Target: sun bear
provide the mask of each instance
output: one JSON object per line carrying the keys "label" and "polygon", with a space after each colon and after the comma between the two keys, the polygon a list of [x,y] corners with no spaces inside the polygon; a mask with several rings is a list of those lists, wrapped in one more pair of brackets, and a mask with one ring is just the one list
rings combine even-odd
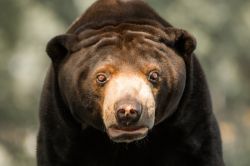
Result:
{"label": "sun bear", "polygon": [[46,50],[52,62],[44,83],[40,105],[40,125],[37,144],[37,160],[38,166],[181,166],[223,166],[220,132],[212,109],[209,91],[203,71],[194,53],[196,46],[196,39],[185,30],[174,27],[163,19],[151,8],[145,2],[138,0],[98,0],[81,16],[70,26],[66,33],[55,37],[48,42]]}

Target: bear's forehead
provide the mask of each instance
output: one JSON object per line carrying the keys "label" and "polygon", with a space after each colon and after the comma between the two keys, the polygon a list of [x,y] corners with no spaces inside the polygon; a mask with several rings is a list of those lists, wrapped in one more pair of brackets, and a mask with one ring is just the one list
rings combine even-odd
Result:
{"label": "bear's forehead", "polygon": [[94,49],[97,51],[101,48],[106,46],[115,45],[115,46],[120,48],[121,49],[125,47],[123,46],[133,45],[133,48],[140,47],[143,45],[141,44],[147,45],[145,47],[163,50],[166,48],[166,44],[161,41],[170,41],[170,38],[167,33],[165,33],[162,29],[154,27],[150,25],[139,25],[127,23],[124,23],[119,25],[115,26],[112,25],[103,27],[98,29],[86,29],[76,34],[78,38],[78,42],[74,45],[73,50],[73,51],[77,51],[84,48],[85,49]]}

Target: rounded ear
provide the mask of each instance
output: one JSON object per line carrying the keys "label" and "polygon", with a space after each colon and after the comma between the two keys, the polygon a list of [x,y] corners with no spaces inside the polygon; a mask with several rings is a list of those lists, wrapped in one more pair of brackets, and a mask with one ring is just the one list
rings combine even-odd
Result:
{"label": "rounded ear", "polygon": [[71,52],[74,45],[77,41],[77,37],[75,35],[67,34],[63,34],[65,35],[60,35],[53,38],[48,42],[46,49],[46,51],[48,55],[51,59],[53,63],[57,63],[59,62],[66,56]]}
{"label": "rounded ear", "polygon": [[[195,49],[196,47],[196,39],[190,34],[186,31],[181,29],[172,28],[166,28],[165,31],[168,34],[170,38],[168,42],[169,44],[169,41],[172,48],[173,48],[182,55],[187,56],[191,55]],[[167,45],[169,45],[168,43]]]}

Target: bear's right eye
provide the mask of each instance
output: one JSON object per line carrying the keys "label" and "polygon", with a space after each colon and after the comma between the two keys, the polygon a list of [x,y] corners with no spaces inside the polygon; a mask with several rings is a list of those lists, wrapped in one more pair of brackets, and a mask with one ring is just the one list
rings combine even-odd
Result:
{"label": "bear's right eye", "polygon": [[97,75],[96,79],[97,83],[102,84],[106,83],[108,80],[108,75],[104,73],[101,73],[97,74]]}

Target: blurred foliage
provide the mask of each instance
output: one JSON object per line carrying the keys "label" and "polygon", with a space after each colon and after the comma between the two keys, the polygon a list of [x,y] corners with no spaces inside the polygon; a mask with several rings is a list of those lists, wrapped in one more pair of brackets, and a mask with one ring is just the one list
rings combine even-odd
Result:
{"label": "blurred foliage", "polygon": [[[20,1],[16,0],[0,0],[0,87],[1,91],[0,96],[0,166],[28,166],[35,165],[36,138],[38,123],[38,107],[40,94],[43,81],[49,64],[49,60],[45,53],[45,46],[48,40],[54,36],[65,32],[70,23],[86,9],[95,0],[24,0]],[[224,155],[227,166],[248,166],[250,162],[250,82],[250,64],[249,47],[250,35],[249,31],[250,27],[250,1],[244,0],[212,0],[208,1],[202,0],[196,0],[192,1],[180,0],[173,1],[169,0],[147,0],[150,5],[163,17],[176,27],[182,28],[187,30],[197,38],[198,44],[196,52],[205,70],[210,87],[214,106],[214,110],[219,121],[222,134],[224,149]]]}

